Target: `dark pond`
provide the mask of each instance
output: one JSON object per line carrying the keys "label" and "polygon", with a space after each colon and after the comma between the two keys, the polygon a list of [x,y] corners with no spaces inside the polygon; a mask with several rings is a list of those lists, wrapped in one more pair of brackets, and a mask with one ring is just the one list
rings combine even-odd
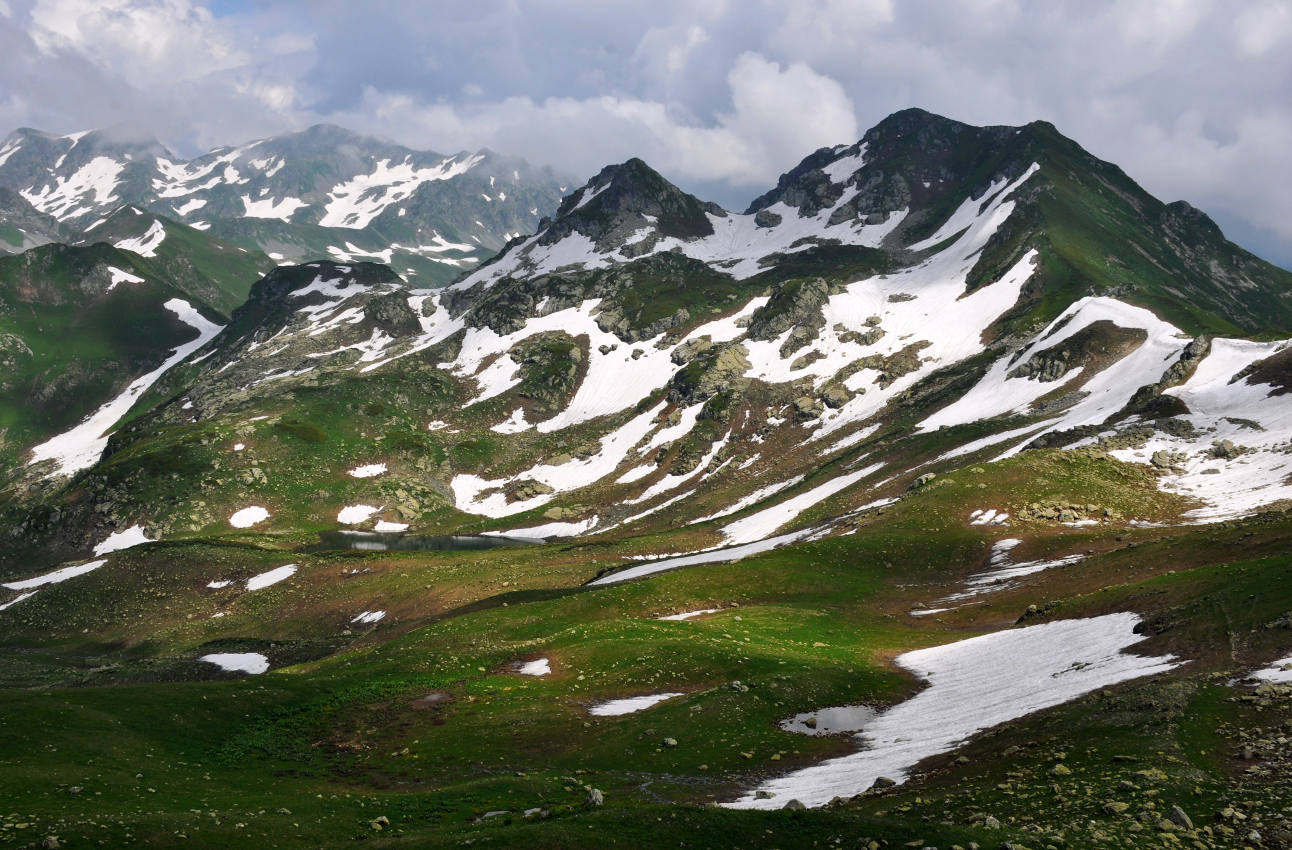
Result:
{"label": "dark pond", "polygon": [[305,548],[305,552],[315,552],[341,550],[378,551],[448,551],[477,550],[539,544],[544,543],[542,539],[485,535],[425,535],[397,533],[335,531],[319,533],[320,542]]}

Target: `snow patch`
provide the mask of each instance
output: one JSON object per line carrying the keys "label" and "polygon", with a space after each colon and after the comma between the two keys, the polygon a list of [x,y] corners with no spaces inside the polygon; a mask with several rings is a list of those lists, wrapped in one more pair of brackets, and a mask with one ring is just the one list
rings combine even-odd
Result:
{"label": "snow patch", "polygon": [[287,197],[278,200],[270,199],[252,200],[249,195],[244,194],[240,197],[244,206],[244,216],[254,218],[277,219],[285,222],[290,220],[292,215],[299,209],[310,205],[299,198]]}
{"label": "snow patch", "polygon": [[795,798],[809,807],[822,806],[837,796],[847,798],[867,790],[880,775],[904,782],[911,767],[925,758],[954,749],[981,731],[1049,707],[1055,706],[1111,684],[1168,671],[1181,663],[1170,656],[1146,657],[1127,654],[1124,650],[1144,639],[1132,632],[1140,617],[1127,612],[1086,619],[1058,621],[1020,629],[1011,629],[900,655],[896,664],[927,681],[929,686],[912,698],[879,714],[857,737],[862,750],[767,781],[755,790],[775,795],[762,800],[752,792],[727,805],[736,808],[774,809]]}
{"label": "snow patch", "polygon": [[657,617],[656,619],[662,621],[685,621],[702,615],[719,612],[721,608],[706,608],[675,614]]}
{"label": "snow patch", "polygon": [[270,517],[270,513],[262,506],[250,506],[236,512],[229,517],[229,524],[235,528],[248,528],[262,522]]}
{"label": "snow patch", "polygon": [[1273,662],[1270,666],[1254,671],[1250,676],[1263,681],[1282,684],[1292,683],[1292,655]]}
{"label": "snow patch", "polygon": [[137,524],[122,531],[112,533],[100,543],[94,547],[93,552],[96,556],[134,547],[149,542],[153,542],[152,538],[147,537],[144,529],[141,525]]}
{"label": "snow patch", "polygon": [[113,266],[106,266],[110,277],[110,282],[108,287],[108,291],[112,290],[120,283],[144,283],[145,279],[126,271]]}
{"label": "snow patch", "polygon": [[110,429],[130,410],[138,399],[166,372],[203,346],[223,328],[209,322],[184,299],[173,298],[163,304],[182,321],[199,331],[197,338],[176,348],[158,368],[136,379],[119,396],[104,404],[81,424],[33,448],[29,465],[52,459],[57,465],[52,475],[71,475],[96,463],[107,445]]}
{"label": "snow patch", "polygon": [[375,514],[382,510],[383,508],[362,504],[343,507],[339,512],[337,516],[337,522],[349,525],[356,525],[365,522]]}
{"label": "snow patch", "polygon": [[156,256],[156,250],[166,238],[165,228],[159,220],[154,219],[145,233],[141,236],[119,241],[114,246],[121,250],[131,251],[145,257],[151,258]]}
{"label": "snow patch", "polygon": [[663,693],[604,701],[593,705],[589,708],[588,713],[594,716],[618,716],[638,712],[652,707],[666,700],[684,695],[678,692]]}
{"label": "snow patch", "polygon": [[519,674],[539,677],[549,675],[551,670],[549,659],[545,658],[539,658],[521,664],[517,670]]}
{"label": "snow patch", "polygon": [[198,657],[199,661],[213,664],[228,672],[242,672],[253,675],[266,672],[269,668],[269,661],[265,655],[258,653],[215,653]]}
{"label": "snow patch", "polygon": [[101,559],[78,565],[65,567],[43,575],[13,582],[0,583],[0,586],[10,590],[25,590],[42,587],[46,585],[59,583],[95,570],[107,563],[107,559]]}
{"label": "snow patch", "polygon": [[246,582],[246,591],[253,591],[259,590],[287,579],[297,571],[299,565],[293,564],[287,564],[249,578]]}

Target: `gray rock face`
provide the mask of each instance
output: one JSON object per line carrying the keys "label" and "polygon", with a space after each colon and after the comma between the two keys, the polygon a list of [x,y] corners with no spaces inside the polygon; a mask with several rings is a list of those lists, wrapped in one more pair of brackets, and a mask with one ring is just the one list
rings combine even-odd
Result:
{"label": "gray rock face", "polygon": [[693,238],[711,235],[714,231],[708,215],[726,216],[725,212],[715,205],[704,202],[678,189],[639,159],[634,158],[618,165],[607,166],[580,191],[566,197],[557,211],[556,217],[540,234],[538,242],[544,245],[553,244],[575,233],[585,235],[602,251],[619,247],[629,236],[643,228],[652,228],[653,234],[641,242],[638,250],[644,254],[660,237]]}
{"label": "gray rock face", "polygon": [[670,383],[669,401],[688,405],[706,400],[721,392],[733,387],[751,367],[747,349],[742,345],[727,344],[694,360],[675,374]]}
{"label": "gray rock face", "polygon": [[1173,805],[1170,810],[1167,816],[1167,820],[1173,824],[1185,830],[1193,830],[1193,824],[1187,813],[1179,805]]}
{"label": "gray rock face", "polygon": [[830,294],[829,287],[823,278],[789,281],[776,287],[770,300],[751,317],[748,333],[751,340],[772,340],[794,327],[802,327],[812,332],[824,325],[824,318],[821,311]]}

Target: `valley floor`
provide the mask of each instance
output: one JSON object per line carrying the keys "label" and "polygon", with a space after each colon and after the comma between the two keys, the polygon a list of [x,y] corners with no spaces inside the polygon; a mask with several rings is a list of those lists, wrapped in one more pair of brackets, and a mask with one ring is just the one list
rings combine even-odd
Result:
{"label": "valley floor", "polygon": [[[298,846],[763,847],[837,846],[1018,847],[1290,846],[1292,690],[1277,663],[1292,653],[1292,518],[1279,511],[1213,525],[1128,528],[971,524],[978,493],[942,485],[857,518],[851,533],[759,553],[735,562],[699,564],[619,583],[586,584],[634,546],[668,551],[675,531],[640,541],[574,541],[469,551],[303,553],[274,538],[153,544],[114,553],[113,566],[47,585],[3,614],[0,722],[0,846],[294,847]],[[864,749],[849,735],[783,730],[784,720],[803,713],[825,733],[834,715],[821,709],[863,704]],[[878,775],[900,784],[870,788]]]}

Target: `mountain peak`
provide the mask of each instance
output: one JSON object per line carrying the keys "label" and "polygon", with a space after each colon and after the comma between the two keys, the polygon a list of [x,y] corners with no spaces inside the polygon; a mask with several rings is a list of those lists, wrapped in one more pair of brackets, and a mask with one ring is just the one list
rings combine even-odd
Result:
{"label": "mountain peak", "polygon": [[564,198],[554,218],[540,238],[540,244],[551,244],[576,232],[588,237],[602,250],[625,239],[642,228],[650,227],[662,237],[693,238],[711,235],[714,231],[708,215],[726,216],[721,208],[682,191],[639,158],[634,157],[622,163],[607,166],[578,190]]}

